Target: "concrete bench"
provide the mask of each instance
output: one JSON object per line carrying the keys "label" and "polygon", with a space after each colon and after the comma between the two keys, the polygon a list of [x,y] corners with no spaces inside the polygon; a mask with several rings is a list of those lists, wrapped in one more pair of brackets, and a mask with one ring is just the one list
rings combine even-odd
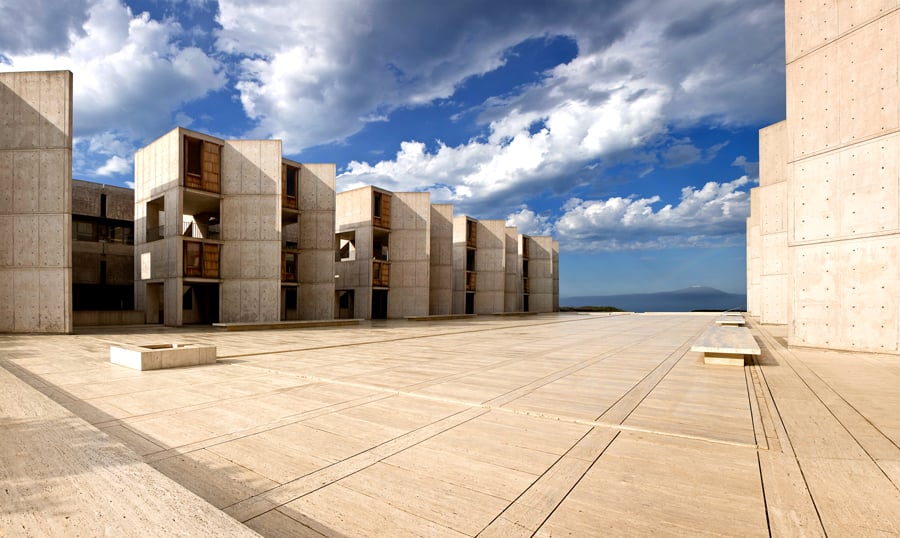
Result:
{"label": "concrete bench", "polygon": [[716,324],[720,325],[741,326],[745,325],[745,321],[743,317],[738,315],[723,315],[716,319]]}
{"label": "concrete bench", "polygon": [[362,319],[333,319],[331,320],[295,320],[264,322],[232,322],[212,323],[213,327],[228,331],[274,330],[281,329],[315,328],[354,325],[359,325]]}
{"label": "concrete bench", "polygon": [[747,356],[758,356],[761,352],[759,346],[748,328],[742,327],[716,325],[708,329],[702,334],[691,348],[691,351],[704,353],[704,362],[708,364],[731,365],[743,365]]}
{"label": "concrete bench", "polygon": [[146,344],[141,346],[125,344],[117,344],[110,347],[110,361],[114,364],[142,371],[150,370],[214,364],[217,356],[215,346],[195,344],[173,344]]}

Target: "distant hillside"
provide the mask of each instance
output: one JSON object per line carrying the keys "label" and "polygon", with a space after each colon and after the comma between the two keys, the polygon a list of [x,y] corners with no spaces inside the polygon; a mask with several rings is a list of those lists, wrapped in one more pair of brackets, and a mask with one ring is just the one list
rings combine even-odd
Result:
{"label": "distant hillside", "polygon": [[744,310],[746,306],[746,296],[742,294],[732,294],[710,287],[696,286],[688,288],[666,292],[601,296],[564,297],[560,299],[560,305],[573,307],[584,306],[612,306],[626,311],[641,312],[667,311],[672,312],[687,312],[695,310],[727,310],[731,309]]}

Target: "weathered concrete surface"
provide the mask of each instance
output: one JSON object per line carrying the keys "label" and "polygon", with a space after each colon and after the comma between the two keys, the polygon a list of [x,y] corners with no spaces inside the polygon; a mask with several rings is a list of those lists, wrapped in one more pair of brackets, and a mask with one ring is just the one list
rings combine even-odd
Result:
{"label": "weathered concrete surface", "polygon": [[66,333],[72,331],[72,256],[71,245],[72,103],[72,73],[68,71],[0,73],[0,332]]}
{"label": "weathered concrete surface", "polygon": [[786,1],[787,119],[760,131],[761,186],[755,189],[748,229],[748,309],[764,323],[788,324],[788,340],[791,345],[900,354],[900,275],[895,268],[900,244],[900,82],[896,75],[900,60],[900,6],[896,2]]}

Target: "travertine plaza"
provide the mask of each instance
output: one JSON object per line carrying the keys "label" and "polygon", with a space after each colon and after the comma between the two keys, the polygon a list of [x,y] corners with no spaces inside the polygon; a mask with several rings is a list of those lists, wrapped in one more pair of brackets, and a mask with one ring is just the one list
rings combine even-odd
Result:
{"label": "travertine plaza", "polygon": [[[334,168],[285,160],[278,141],[231,141],[176,128],[138,154],[131,229],[120,189],[71,182],[71,75],[65,72],[0,75],[0,314],[0,366],[0,536],[695,536],[888,536],[900,534],[900,387],[897,239],[900,228],[900,99],[900,6],[896,2],[786,1],[787,120],[760,131],[760,186],[753,190],[747,240],[748,312],[738,317],[761,352],[734,365],[709,364],[693,346],[721,320],[717,314],[558,314],[558,247],[551,238],[524,237],[501,222],[461,215],[419,193],[395,193],[374,186],[334,195]],[[142,371],[109,362],[116,346],[159,353],[215,346],[214,364]],[[133,258],[133,305],[128,305],[123,265]],[[215,315],[229,328],[262,330],[231,332],[209,325]]]}

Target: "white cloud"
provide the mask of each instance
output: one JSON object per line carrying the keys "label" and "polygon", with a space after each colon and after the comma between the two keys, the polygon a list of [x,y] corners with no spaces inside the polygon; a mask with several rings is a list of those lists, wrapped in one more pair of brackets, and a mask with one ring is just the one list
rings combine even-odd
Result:
{"label": "white cloud", "polygon": [[15,55],[40,51],[63,52],[68,48],[73,37],[83,36],[82,26],[87,18],[86,10],[87,0],[68,0],[64,2],[54,2],[46,0],[4,0],[0,6],[0,59],[5,55]]}
{"label": "white cloud", "polygon": [[598,250],[622,250],[729,245],[743,242],[746,219],[749,215],[749,192],[739,189],[751,181],[745,176],[726,183],[708,182],[702,188],[684,187],[678,205],[666,204],[659,208],[660,196],[644,197],[614,197],[603,200],[582,200],[574,197],[563,206],[564,214],[555,222],[555,229],[561,244],[567,249]]}
{"label": "white cloud", "polygon": [[[136,141],[144,142],[170,129],[176,112],[183,104],[200,98],[224,86],[226,80],[222,63],[196,47],[178,45],[178,38],[184,31],[175,20],[153,20],[147,13],[135,14],[118,0],[95,0],[73,4],[62,0],[46,2],[48,12],[81,4],[82,11],[70,17],[73,22],[66,47],[50,46],[7,55],[12,65],[0,65],[1,70],[39,70],[66,69],[74,72],[74,125],[76,138],[89,141],[88,146],[79,146],[82,150],[103,155],[114,153],[121,159],[130,160]],[[97,158],[88,153],[76,156],[75,161],[88,163],[76,172],[86,173]],[[109,159],[96,169],[111,174],[124,173],[120,164],[110,165]]]}
{"label": "white cloud", "polygon": [[[698,123],[729,126],[778,119],[783,113],[783,35],[779,23],[782,8],[778,1],[768,0],[750,5],[735,1],[698,0],[686,8],[683,2],[630,1],[623,9],[608,8],[606,25],[576,9],[566,10],[563,19],[551,17],[540,29],[548,35],[571,35],[580,49],[576,59],[545,72],[543,80],[509,95],[488,99],[480,109],[479,118],[488,134],[450,148],[440,143],[430,150],[421,140],[404,141],[394,159],[372,163],[352,162],[339,178],[341,189],[373,182],[397,190],[429,190],[443,201],[452,201],[468,213],[481,210],[510,211],[526,199],[548,192],[565,193],[577,186],[598,182],[604,169],[596,163],[613,162],[632,151],[631,159],[674,166],[711,161],[727,143],[700,149],[688,140],[670,139],[670,130]],[[499,24],[510,38],[505,44],[512,47],[532,26],[515,27],[518,20]],[[377,106],[395,107],[396,101],[381,100]],[[649,146],[656,155],[641,155]]]}
{"label": "white cloud", "polygon": [[507,216],[506,221],[506,226],[515,226],[519,233],[535,236],[549,235],[553,234],[553,226],[548,215],[537,214],[526,206],[518,211]]}
{"label": "white cloud", "polygon": [[131,170],[131,162],[125,158],[117,156],[112,156],[107,160],[105,164],[96,170],[96,174],[100,176],[108,176],[119,175],[127,173]]}

